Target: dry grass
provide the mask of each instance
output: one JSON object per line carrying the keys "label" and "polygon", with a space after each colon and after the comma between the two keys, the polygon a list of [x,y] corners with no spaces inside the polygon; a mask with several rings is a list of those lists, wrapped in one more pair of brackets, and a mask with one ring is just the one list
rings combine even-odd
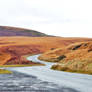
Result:
{"label": "dry grass", "polygon": [[12,36],[14,37],[0,37],[0,47],[5,46],[10,46],[14,45],[12,46],[19,45],[29,45],[30,44],[35,45],[39,45],[44,46],[46,47],[42,47],[46,49],[45,51],[50,47],[54,48],[57,47],[58,48],[59,47],[63,47],[68,45],[72,43],[84,41],[92,41],[92,39],[86,38],[70,38],[56,37],[25,37],[21,36],[23,37],[19,36],[21,37],[17,36]]}
{"label": "dry grass", "polygon": [[19,64],[15,65],[0,65],[0,67],[24,67],[37,66],[44,66],[44,64],[27,64],[29,65],[23,64],[21,65]]}
{"label": "dry grass", "polygon": [[2,69],[0,69],[0,74],[11,74],[12,72],[8,70]]}
{"label": "dry grass", "polygon": [[[31,62],[26,61],[24,57],[23,57],[24,55],[33,54],[38,54],[49,50],[53,48],[55,49],[58,48],[62,47],[62,48],[72,43],[83,41],[91,41],[92,39],[86,38],[71,38],[55,37],[22,37],[17,36],[13,37],[0,37],[0,54],[1,52],[0,57],[0,65],[9,64],[24,64],[28,63],[27,64]],[[53,55],[52,59],[54,57]],[[59,52],[58,53],[59,55]]]}
{"label": "dry grass", "polygon": [[[58,62],[57,65],[53,65],[52,68],[52,69],[66,71],[72,72],[85,73],[92,74],[92,48],[91,50],[92,46],[92,42],[80,42],[82,43],[77,43],[66,47],[64,48],[60,48],[46,53],[40,56],[39,59],[53,62]],[[61,57],[64,56],[64,58],[58,58]]]}

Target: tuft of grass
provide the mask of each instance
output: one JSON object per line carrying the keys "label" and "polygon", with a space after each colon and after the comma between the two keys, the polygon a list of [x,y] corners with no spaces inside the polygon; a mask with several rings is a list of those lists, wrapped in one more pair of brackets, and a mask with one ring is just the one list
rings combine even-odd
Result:
{"label": "tuft of grass", "polygon": [[77,73],[90,74],[92,75],[92,61],[90,59],[86,59],[82,60],[74,59],[76,60],[72,60],[70,61],[64,62],[64,59],[62,62],[52,66],[51,69],[56,70],[68,72]]}
{"label": "tuft of grass", "polygon": [[0,69],[0,74],[12,74],[12,72],[8,70],[2,69]]}
{"label": "tuft of grass", "polygon": [[73,70],[68,68],[69,67],[61,67],[63,68],[59,67],[58,67],[54,65],[54,66],[51,67],[51,69],[56,70],[67,72],[76,73],[87,74],[92,75],[92,72],[90,71],[77,70]]}
{"label": "tuft of grass", "polygon": [[[65,72],[78,73],[83,74],[87,74],[92,75],[92,72],[88,71],[78,70],[69,70],[71,69],[64,71]],[[63,71],[62,69],[61,71]]]}

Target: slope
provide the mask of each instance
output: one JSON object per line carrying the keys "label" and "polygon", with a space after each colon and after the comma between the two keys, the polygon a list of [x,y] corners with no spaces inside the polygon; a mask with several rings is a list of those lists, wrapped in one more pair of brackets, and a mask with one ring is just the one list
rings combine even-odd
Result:
{"label": "slope", "polygon": [[27,29],[14,27],[4,26],[0,26],[0,36],[25,36],[38,37],[49,36],[43,33],[39,32],[38,32],[34,30],[30,29],[31,30]]}
{"label": "slope", "polygon": [[92,41],[88,42],[82,42],[73,44],[68,46],[64,48],[55,49],[55,50],[47,52],[39,57],[39,59],[51,62],[56,62],[58,63],[54,65],[53,64],[52,69],[64,71],[78,72],[92,74]]}

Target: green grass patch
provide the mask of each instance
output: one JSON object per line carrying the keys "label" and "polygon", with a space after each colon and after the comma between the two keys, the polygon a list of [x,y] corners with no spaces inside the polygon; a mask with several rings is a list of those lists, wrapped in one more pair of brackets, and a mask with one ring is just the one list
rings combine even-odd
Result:
{"label": "green grass patch", "polygon": [[2,69],[0,69],[0,74],[11,74],[12,72],[8,70]]}

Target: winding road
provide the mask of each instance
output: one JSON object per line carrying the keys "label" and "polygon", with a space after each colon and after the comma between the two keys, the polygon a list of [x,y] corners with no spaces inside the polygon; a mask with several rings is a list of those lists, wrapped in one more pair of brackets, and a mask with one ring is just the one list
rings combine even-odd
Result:
{"label": "winding road", "polygon": [[[61,86],[66,87],[72,88],[76,90],[78,90],[78,92],[92,92],[92,75],[82,74],[72,73],[59,71],[51,70],[50,67],[55,63],[46,62],[39,60],[38,61],[38,56],[40,55],[33,55],[35,56],[30,56],[26,59],[31,60],[35,62],[39,62],[44,64],[47,66],[41,66],[25,67],[21,67],[11,68],[11,70],[12,70],[23,73],[30,75],[36,76],[37,78],[42,80],[45,81],[52,82]],[[69,91],[64,91],[67,92]]]}

